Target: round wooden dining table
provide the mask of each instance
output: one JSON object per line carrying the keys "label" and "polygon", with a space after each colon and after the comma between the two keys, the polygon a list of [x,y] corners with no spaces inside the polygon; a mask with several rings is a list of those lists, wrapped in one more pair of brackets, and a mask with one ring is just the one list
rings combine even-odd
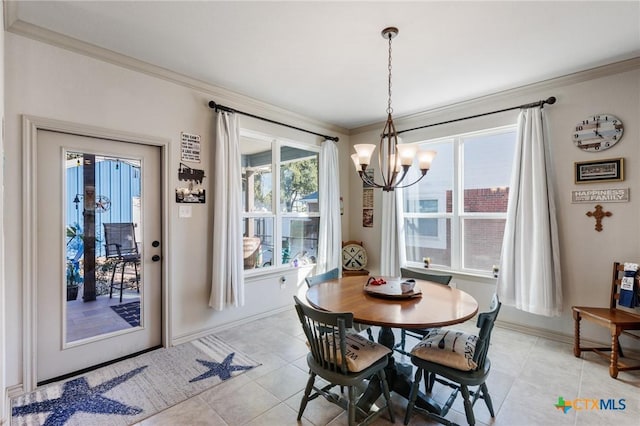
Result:
{"label": "round wooden dining table", "polygon": [[[413,297],[398,295],[383,295],[370,292],[372,285],[366,286],[370,276],[351,276],[329,281],[313,286],[306,290],[306,301],[315,308],[332,312],[352,312],[355,322],[381,327],[378,342],[392,349],[396,343],[392,328],[406,329],[442,327],[464,322],[473,317],[478,312],[478,303],[470,294],[447,285],[416,279]],[[405,398],[409,397],[412,382],[411,367],[396,362],[391,356],[386,372],[391,389]],[[381,393],[380,385],[375,381],[371,381],[368,388],[357,404],[366,411],[370,408]],[[435,412],[440,412],[440,406],[422,393],[416,403],[423,408]]]}
{"label": "round wooden dining table", "polygon": [[472,296],[460,290],[446,285],[420,280],[416,280],[414,292],[421,290],[421,297],[390,298],[364,291],[368,280],[369,276],[349,276],[330,281],[313,286],[306,291],[306,298],[309,303],[316,308],[333,312],[353,312],[355,322],[384,327],[401,328],[428,328],[445,326],[463,322],[473,317],[478,312],[478,303]]}

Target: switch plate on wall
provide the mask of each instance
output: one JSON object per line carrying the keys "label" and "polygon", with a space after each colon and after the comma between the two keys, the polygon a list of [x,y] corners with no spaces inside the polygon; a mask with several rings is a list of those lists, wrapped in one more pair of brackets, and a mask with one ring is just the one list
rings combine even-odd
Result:
{"label": "switch plate on wall", "polygon": [[192,217],[192,206],[179,206],[179,217],[182,218],[188,218]]}

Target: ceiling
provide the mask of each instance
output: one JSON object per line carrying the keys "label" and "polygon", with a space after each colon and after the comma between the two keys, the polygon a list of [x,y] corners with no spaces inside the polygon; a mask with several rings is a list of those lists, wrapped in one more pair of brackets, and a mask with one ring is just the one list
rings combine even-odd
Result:
{"label": "ceiling", "polygon": [[433,1],[411,2],[385,1],[298,2],[196,1],[7,1],[7,16],[126,55],[306,116],[348,129],[385,120],[387,104],[387,42],[379,33],[387,26],[399,27],[399,35],[393,41],[392,104],[395,117],[411,114],[599,66],[640,56],[640,1],[563,2],[517,1],[485,2]]}

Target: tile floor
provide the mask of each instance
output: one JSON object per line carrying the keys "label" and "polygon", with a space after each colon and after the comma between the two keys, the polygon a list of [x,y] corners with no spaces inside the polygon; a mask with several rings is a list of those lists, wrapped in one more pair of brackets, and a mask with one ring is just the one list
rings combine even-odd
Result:
{"label": "tile floor", "polygon": [[[573,356],[571,345],[512,331],[495,326],[489,356],[492,362],[492,370],[487,383],[497,417],[492,420],[483,401],[478,401],[474,408],[477,424],[514,426],[563,425],[640,425],[640,371],[620,373],[617,380],[609,378],[607,362],[592,353],[584,354],[582,360]],[[261,366],[214,388],[142,421],[140,426],[163,425],[278,425],[347,425],[346,414],[338,407],[321,398],[315,399],[308,404],[301,422],[296,421],[298,406],[308,377],[305,358],[307,349],[295,311],[291,310],[216,334],[234,347],[252,356]],[[554,407],[560,395],[566,400],[585,399],[615,399],[617,408],[622,408],[618,401],[624,399],[625,408],[616,410],[569,410],[566,414]],[[462,425],[467,425],[460,395],[446,418]],[[406,401],[397,395],[392,395],[396,424],[402,425]],[[441,403],[448,397],[447,388],[436,383],[433,394],[435,400]],[[429,425],[434,423],[415,413],[409,425]],[[372,424],[377,425],[390,424],[385,413]],[[472,320],[458,327],[470,330],[476,330]],[[407,358],[396,355],[397,360],[408,362]],[[418,342],[410,338],[409,345]]]}

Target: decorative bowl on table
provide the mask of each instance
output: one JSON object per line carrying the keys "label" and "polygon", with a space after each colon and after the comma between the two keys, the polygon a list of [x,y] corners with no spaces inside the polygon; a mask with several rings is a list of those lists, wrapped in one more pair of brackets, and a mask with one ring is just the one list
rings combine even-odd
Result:
{"label": "decorative bowl on table", "polygon": [[386,298],[404,299],[407,298],[420,297],[422,294],[421,289],[416,284],[415,280],[411,279],[404,279],[397,277],[379,277],[381,278],[370,277],[364,287],[364,291],[371,295]]}

